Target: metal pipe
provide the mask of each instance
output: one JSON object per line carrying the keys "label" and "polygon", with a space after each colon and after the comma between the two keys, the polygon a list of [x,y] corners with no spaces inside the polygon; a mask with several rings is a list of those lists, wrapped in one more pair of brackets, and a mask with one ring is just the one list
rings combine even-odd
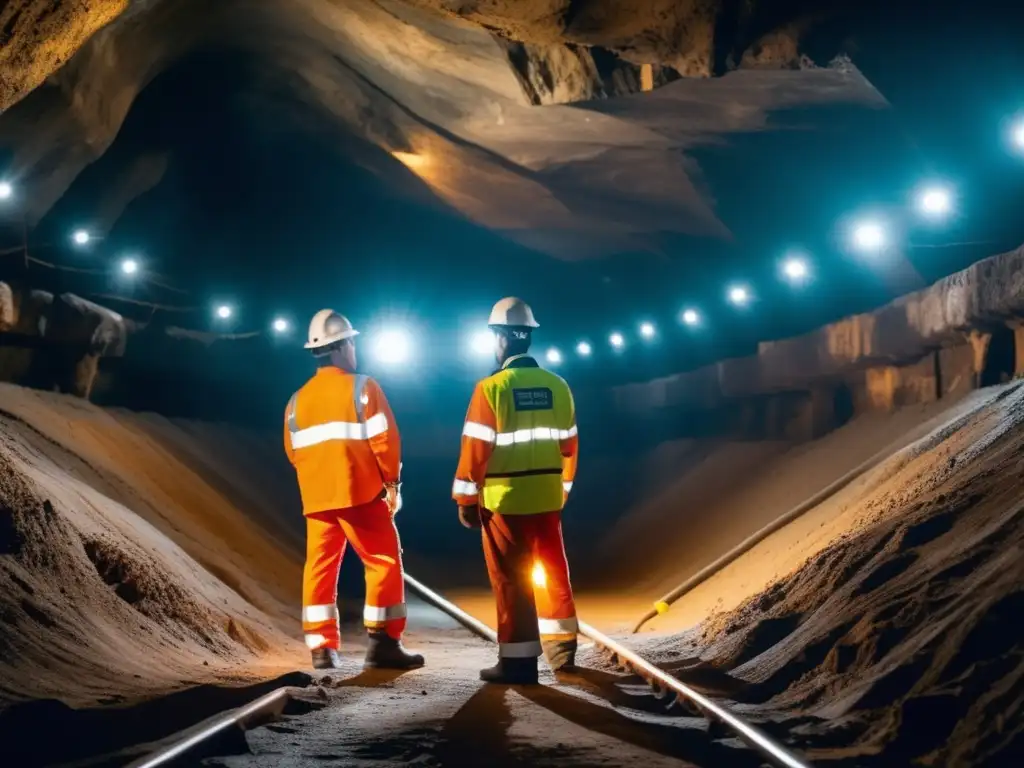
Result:
{"label": "metal pipe", "polygon": [[724,709],[698,692],[644,659],[625,646],[600,632],[584,622],[579,621],[580,633],[614,653],[623,661],[627,662],[635,669],[643,672],[642,676],[649,676],[660,685],[693,702],[708,715],[718,719],[736,731],[744,741],[776,765],[792,768],[809,768],[809,764],[805,762],[750,723]]}
{"label": "metal pipe", "polygon": [[429,604],[450,616],[472,632],[482,638],[496,644],[498,641],[496,632],[489,627],[456,606],[414,578],[407,571],[404,576],[406,582],[419,597]]}
{"label": "metal pipe", "polygon": [[670,591],[655,601],[653,607],[637,622],[632,631],[636,633],[650,620],[661,614],[667,613],[673,603],[749,551],[763,540],[834,495],[896,452],[887,447],[862,463],[752,535]]}
{"label": "metal pipe", "polygon": [[243,726],[246,721],[256,716],[279,715],[290,698],[290,687],[281,687],[238,709],[231,710],[216,717],[205,725],[199,727],[187,737],[157,750],[128,764],[125,768],[155,768],[168,764],[202,742],[232,726],[239,725]]}

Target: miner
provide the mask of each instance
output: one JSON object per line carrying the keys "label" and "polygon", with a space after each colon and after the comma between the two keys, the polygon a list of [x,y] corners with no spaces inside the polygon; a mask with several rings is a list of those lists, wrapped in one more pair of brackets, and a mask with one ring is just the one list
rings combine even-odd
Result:
{"label": "miner", "polygon": [[561,530],[561,512],[573,484],[577,461],[578,441],[573,396],[564,379],[544,369],[528,354],[533,330],[539,326],[530,307],[518,298],[504,298],[493,307],[488,324],[494,334],[498,370],[475,386],[462,432],[461,455],[452,492],[464,527],[481,529],[484,555],[497,607],[499,650],[498,664],[480,672],[481,679],[496,683],[529,684],[538,682],[537,659],[544,652],[553,670],[568,670],[574,666],[578,626]]}
{"label": "miner", "polygon": [[407,615],[400,541],[394,518],[401,506],[400,479],[401,464],[400,438],[396,421],[383,391],[374,379],[356,372],[355,330],[349,320],[331,309],[323,309],[311,320],[306,347],[320,364],[316,373],[289,401],[285,412],[284,439],[286,453],[296,472],[307,529],[307,549],[303,580],[302,626],[316,669],[339,668],[340,639],[337,600],[339,570],[346,545],[350,543],[365,566],[366,595],[363,615],[369,642],[364,665],[370,668],[409,669],[423,665],[423,656],[406,652],[401,643]]}

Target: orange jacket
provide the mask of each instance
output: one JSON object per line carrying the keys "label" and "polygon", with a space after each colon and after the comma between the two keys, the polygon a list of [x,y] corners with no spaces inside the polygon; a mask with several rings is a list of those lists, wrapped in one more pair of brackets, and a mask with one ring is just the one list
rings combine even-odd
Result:
{"label": "orange jacket", "polygon": [[285,412],[284,439],[286,453],[296,472],[305,514],[349,508],[367,503],[381,495],[384,483],[398,481],[400,473],[400,437],[393,413],[379,384],[369,376],[353,374],[332,366],[321,368],[290,400]]}

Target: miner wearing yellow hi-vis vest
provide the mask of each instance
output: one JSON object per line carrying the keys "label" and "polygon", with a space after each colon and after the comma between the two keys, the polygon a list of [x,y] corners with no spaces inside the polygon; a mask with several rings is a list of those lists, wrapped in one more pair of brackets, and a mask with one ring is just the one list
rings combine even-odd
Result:
{"label": "miner wearing yellow hi-vis vest", "polygon": [[492,683],[529,684],[538,682],[537,659],[544,652],[553,670],[566,670],[574,666],[578,627],[561,529],[561,511],[571,489],[576,469],[578,442],[573,396],[564,379],[542,368],[528,353],[533,329],[538,327],[530,307],[518,298],[504,298],[494,306],[488,323],[495,336],[498,371],[477,383],[463,428],[461,454],[453,489],[463,526],[481,529],[485,559],[497,606],[499,657],[497,665],[480,671],[481,679]]}

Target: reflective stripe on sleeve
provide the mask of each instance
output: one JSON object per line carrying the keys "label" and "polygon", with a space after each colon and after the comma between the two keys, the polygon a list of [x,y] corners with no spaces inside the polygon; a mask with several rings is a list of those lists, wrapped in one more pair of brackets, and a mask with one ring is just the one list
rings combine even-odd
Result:
{"label": "reflective stripe on sleeve", "polygon": [[577,634],[579,629],[578,622],[576,617],[561,619],[538,619],[539,634],[544,635]]}
{"label": "reflective stripe on sleeve", "polygon": [[378,413],[365,422],[365,430],[367,439],[374,437],[388,431],[389,426],[385,413]]}
{"label": "reflective stripe on sleeve", "polygon": [[453,483],[453,494],[470,496],[477,495],[479,491],[477,484],[473,482],[457,479]]}
{"label": "reflective stripe on sleeve", "polygon": [[407,608],[405,602],[383,607],[365,604],[363,617],[365,622],[380,622],[406,618],[407,614]]}
{"label": "reflective stripe on sleeve", "polygon": [[336,604],[306,605],[302,611],[302,621],[312,623],[339,619],[339,612]]}
{"label": "reflective stripe on sleeve", "polygon": [[563,489],[565,493],[569,493],[572,489],[574,483],[570,481],[563,481],[562,486],[563,484]]}
{"label": "reflective stripe on sleeve", "polygon": [[542,647],[539,641],[525,641],[527,642],[505,643],[499,643],[499,655],[503,658],[535,658],[540,656],[542,652]]}
{"label": "reflective stripe on sleeve", "polygon": [[358,421],[364,422],[364,407],[368,402],[368,398],[364,393],[364,388],[369,377],[365,374],[356,374],[353,387],[353,404]]}
{"label": "reflective stripe on sleeve", "polygon": [[289,432],[293,435],[298,431],[296,412],[296,407],[297,393],[292,395],[289,401],[287,409],[287,424]]}
{"label": "reflective stripe on sleeve", "polygon": [[488,426],[477,422],[467,421],[464,426],[462,435],[490,443],[494,443],[496,435],[495,430]]}

